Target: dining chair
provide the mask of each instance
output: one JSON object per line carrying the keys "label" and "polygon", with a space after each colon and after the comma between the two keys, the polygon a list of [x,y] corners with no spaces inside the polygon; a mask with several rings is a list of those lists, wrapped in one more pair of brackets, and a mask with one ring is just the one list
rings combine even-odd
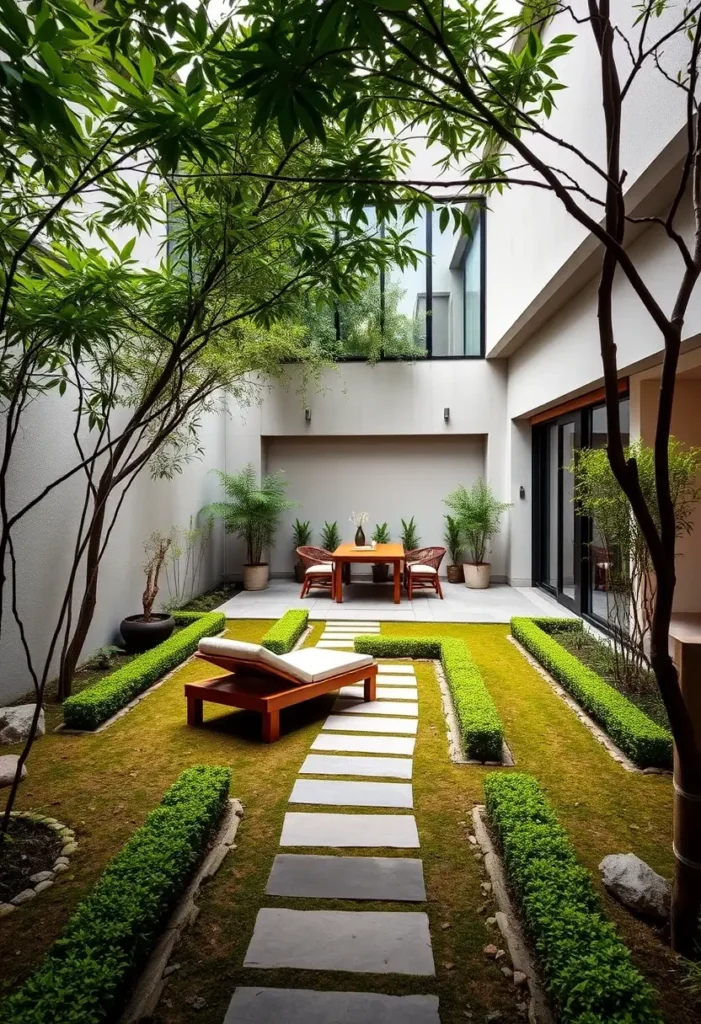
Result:
{"label": "dining chair", "polygon": [[405,560],[405,586],[409,600],[411,600],[414,590],[427,589],[433,589],[442,600],[443,596],[439,574],[439,567],[446,553],[446,549],[442,547],[427,547],[420,549],[415,549],[406,553]]}

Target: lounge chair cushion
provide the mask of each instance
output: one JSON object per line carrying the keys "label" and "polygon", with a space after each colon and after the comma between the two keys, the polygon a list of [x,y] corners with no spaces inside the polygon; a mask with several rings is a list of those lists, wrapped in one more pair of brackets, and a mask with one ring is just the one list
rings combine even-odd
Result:
{"label": "lounge chair cushion", "polygon": [[227,658],[260,665],[260,669],[269,668],[273,671],[284,672],[293,677],[293,681],[298,685],[321,681],[354,669],[374,663],[372,656],[315,648],[309,648],[278,656],[260,645],[219,638],[205,638],[199,641],[199,650],[201,654]]}
{"label": "lounge chair cushion", "polygon": [[437,571],[435,568],[429,565],[421,563],[409,563],[409,570],[412,574],[431,575],[435,575]]}

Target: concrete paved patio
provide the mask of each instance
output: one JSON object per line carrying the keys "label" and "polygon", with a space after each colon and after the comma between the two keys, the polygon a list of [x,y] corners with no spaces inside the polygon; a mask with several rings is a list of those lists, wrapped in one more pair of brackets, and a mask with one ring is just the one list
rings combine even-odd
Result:
{"label": "concrete paved patio", "polygon": [[463,585],[444,584],[444,601],[427,591],[415,594],[413,601],[407,600],[403,591],[400,605],[393,604],[391,584],[353,583],[344,588],[344,600],[342,604],[335,603],[321,590],[300,601],[298,584],[291,580],[273,579],[266,590],[253,592],[241,591],[218,609],[231,619],[277,619],[290,608],[307,608],[311,620],[342,621],[351,622],[377,619],[388,621],[507,623],[511,617],[546,615],[569,617],[571,613],[537,588],[514,588],[504,585],[493,585],[487,590],[471,590]]}

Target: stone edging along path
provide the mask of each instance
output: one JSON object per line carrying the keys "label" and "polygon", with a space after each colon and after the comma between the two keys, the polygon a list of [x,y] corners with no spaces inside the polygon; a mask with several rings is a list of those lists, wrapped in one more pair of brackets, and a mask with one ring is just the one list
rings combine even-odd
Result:
{"label": "stone edging along path", "polygon": [[34,899],[37,895],[53,886],[56,876],[67,871],[70,865],[69,855],[73,854],[79,848],[73,830],[59,822],[54,818],[30,811],[13,811],[10,816],[40,823],[53,830],[63,839],[63,845],[58,856],[54,861],[51,869],[36,873],[29,880],[33,885],[23,890],[7,903],[0,903],[0,919],[10,915],[20,906]]}

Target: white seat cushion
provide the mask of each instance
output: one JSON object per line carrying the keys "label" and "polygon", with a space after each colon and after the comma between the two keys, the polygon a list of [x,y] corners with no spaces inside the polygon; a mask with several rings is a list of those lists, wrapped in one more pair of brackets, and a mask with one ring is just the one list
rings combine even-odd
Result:
{"label": "white seat cushion", "polygon": [[333,573],[333,565],[330,563],[321,563],[323,564],[313,565],[306,569],[306,575],[322,574],[327,575]]}
{"label": "white seat cushion", "polygon": [[420,563],[409,563],[409,572],[414,573],[428,575],[434,575],[438,572],[434,567]]}
{"label": "white seat cushion", "polygon": [[301,682],[309,683],[321,681],[354,669],[374,664],[373,656],[326,649],[314,648],[305,648],[279,657],[290,672],[299,677]]}
{"label": "white seat cushion", "polygon": [[260,645],[239,641],[217,638],[205,638],[199,641],[199,650],[201,654],[229,658],[236,661],[258,664],[262,668],[268,668],[275,672],[283,672],[292,677],[296,685],[320,681],[351,670],[375,663],[372,656],[315,648],[308,648],[279,656]]}

